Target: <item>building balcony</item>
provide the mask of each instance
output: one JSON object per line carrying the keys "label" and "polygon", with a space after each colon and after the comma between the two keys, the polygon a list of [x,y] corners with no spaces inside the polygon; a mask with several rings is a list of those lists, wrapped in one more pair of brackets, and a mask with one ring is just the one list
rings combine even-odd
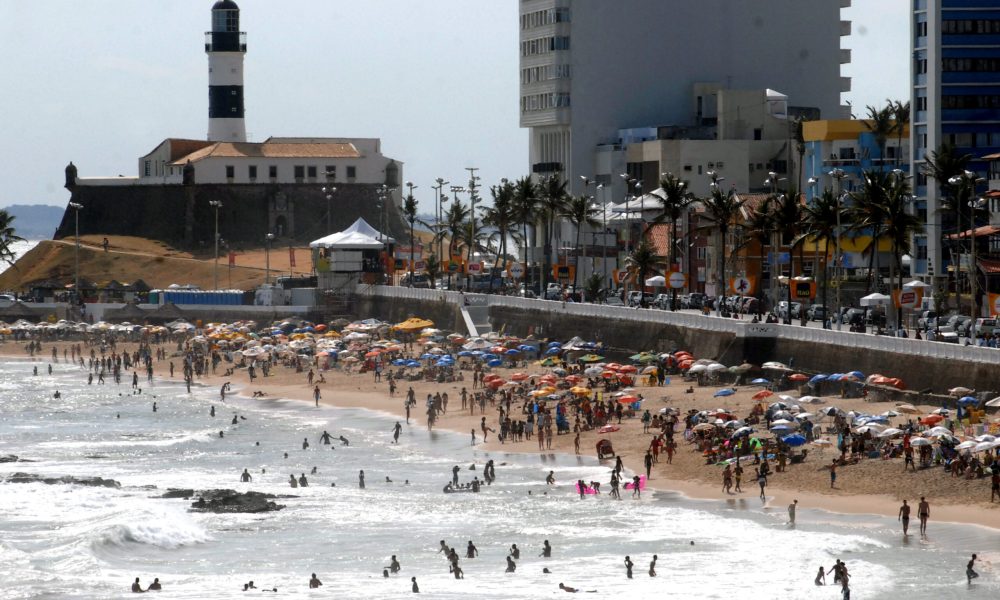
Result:
{"label": "building balcony", "polygon": [[850,64],[852,61],[852,53],[851,49],[843,48],[840,51],[840,64]]}

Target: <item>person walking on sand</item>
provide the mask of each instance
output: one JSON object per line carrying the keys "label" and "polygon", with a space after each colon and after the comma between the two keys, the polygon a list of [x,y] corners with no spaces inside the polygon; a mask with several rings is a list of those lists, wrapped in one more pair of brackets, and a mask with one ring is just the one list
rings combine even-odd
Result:
{"label": "person walking on sand", "polygon": [[902,505],[899,510],[898,516],[898,520],[902,522],[904,536],[908,535],[908,529],[910,517],[910,513],[911,507],[908,505],[907,500],[904,499]]}
{"label": "person walking on sand", "polygon": [[319,401],[321,398],[321,394],[320,389],[318,385],[317,384],[314,388],[313,393],[316,408],[317,407],[319,406]]}
{"label": "person walking on sand", "polygon": [[979,577],[978,573],[974,569],[974,564],[977,558],[977,554],[972,554],[970,561],[967,564],[966,572],[967,578],[967,582],[971,585],[972,580]]}
{"label": "person walking on sand", "polygon": [[830,487],[831,489],[835,488],[836,479],[837,459],[832,459],[832,463],[829,467],[830,473]]}
{"label": "person walking on sand", "polygon": [[923,496],[921,496],[918,506],[918,516],[920,523],[920,534],[926,537],[926,531],[930,510],[929,504]]}
{"label": "person walking on sand", "polygon": [[647,480],[650,479],[651,472],[651,468],[653,463],[653,458],[651,452],[647,450],[644,457],[644,464],[646,471],[646,476]]}
{"label": "person walking on sand", "polygon": [[793,503],[789,504],[788,509],[789,525],[795,525],[796,517],[797,499],[793,499]]}
{"label": "person walking on sand", "polygon": [[767,476],[765,471],[762,468],[758,473],[757,479],[760,489],[760,497],[762,501],[766,498],[765,493],[765,488],[767,484]]}

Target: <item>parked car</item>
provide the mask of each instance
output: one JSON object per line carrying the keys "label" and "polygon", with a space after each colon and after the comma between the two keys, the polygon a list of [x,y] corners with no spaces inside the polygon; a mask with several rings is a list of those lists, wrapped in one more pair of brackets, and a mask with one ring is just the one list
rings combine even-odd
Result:
{"label": "parked car", "polygon": [[704,305],[705,295],[702,293],[694,292],[687,295],[688,300],[688,304],[687,308],[697,309],[701,309]]}
{"label": "parked car", "polygon": [[776,310],[776,316],[780,319],[788,319],[786,318],[796,319],[800,317],[802,306],[801,302],[793,302],[790,304],[791,308],[789,317],[789,303],[786,301],[780,301]]}
{"label": "parked car", "polygon": [[997,318],[977,318],[976,320],[974,332],[973,336],[978,338],[980,336],[993,334],[997,327]]}
{"label": "parked car", "polygon": [[821,304],[812,304],[807,310],[806,314],[808,319],[811,321],[824,321],[827,317],[827,308]]}
{"label": "parked car", "polygon": [[641,303],[645,306],[650,306],[654,298],[652,293],[635,290],[630,292],[629,291],[627,305],[631,307],[637,306]]}
{"label": "parked car", "polygon": [[934,328],[937,324],[938,316],[935,310],[925,310],[921,312],[917,322],[917,329],[919,330],[926,331]]}
{"label": "parked car", "polygon": [[624,307],[625,305],[621,298],[616,295],[609,295],[602,303],[611,306],[615,306]]}

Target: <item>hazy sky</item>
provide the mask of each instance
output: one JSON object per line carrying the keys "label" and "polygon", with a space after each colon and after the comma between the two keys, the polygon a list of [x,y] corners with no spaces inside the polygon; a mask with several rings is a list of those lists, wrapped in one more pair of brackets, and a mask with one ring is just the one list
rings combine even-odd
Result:
{"label": "hazy sky", "polygon": [[[429,211],[436,177],[464,184],[467,166],[477,166],[486,185],[527,173],[527,135],[518,125],[518,0],[240,0],[242,29],[248,33],[245,81],[247,131],[253,142],[276,136],[381,137],[385,154],[404,162],[404,177],[420,186],[415,193]],[[207,61],[203,46],[213,0],[0,0],[0,61],[7,84],[0,98],[0,172],[3,182],[0,206],[17,203],[66,205],[69,193],[63,189],[63,168],[72,159],[82,176],[137,175],[137,159],[167,137],[204,138],[207,128]],[[853,91],[845,96],[862,117],[865,105],[908,96],[908,0],[856,0],[843,16],[854,21],[854,34],[842,44],[853,49],[853,62],[843,73],[853,77]]]}

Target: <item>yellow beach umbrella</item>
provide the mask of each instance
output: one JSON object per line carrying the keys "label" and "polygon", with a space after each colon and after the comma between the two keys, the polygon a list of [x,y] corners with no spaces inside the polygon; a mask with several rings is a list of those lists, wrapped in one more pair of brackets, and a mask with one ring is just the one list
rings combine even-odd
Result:
{"label": "yellow beach umbrella", "polygon": [[394,330],[408,332],[414,332],[433,327],[434,323],[432,321],[415,317],[413,317],[403,322],[395,324],[392,328]]}

